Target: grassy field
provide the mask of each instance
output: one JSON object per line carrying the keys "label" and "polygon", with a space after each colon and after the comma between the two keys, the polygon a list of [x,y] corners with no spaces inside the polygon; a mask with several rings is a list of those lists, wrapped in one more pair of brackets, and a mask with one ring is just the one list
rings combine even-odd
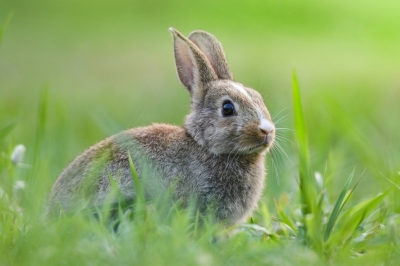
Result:
{"label": "grassy field", "polygon": [[[0,158],[0,265],[96,265],[100,264],[177,265],[251,265],[256,264],[279,265],[397,265],[400,261],[400,118],[400,2],[394,1],[238,1],[198,1],[98,1],[1,0],[0,5]],[[174,66],[172,40],[168,30],[172,25],[186,35],[195,29],[203,29],[216,35],[222,43],[236,80],[261,92],[270,111],[279,128],[289,128],[280,132],[280,144],[284,151],[267,158],[268,173],[266,188],[259,208],[237,234],[225,238],[225,229],[211,224],[198,229],[191,219],[189,211],[169,206],[169,217],[159,216],[160,202],[135,215],[135,219],[123,216],[119,232],[111,232],[103,220],[88,219],[78,215],[49,223],[43,220],[44,206],[54,180],[74,157],[93,144],[123,129],[159,122],[181,125],[189,109],[189,94],[179,83]],[[12,152],[19,143],[27,147],[23,161],[11,160]]]}

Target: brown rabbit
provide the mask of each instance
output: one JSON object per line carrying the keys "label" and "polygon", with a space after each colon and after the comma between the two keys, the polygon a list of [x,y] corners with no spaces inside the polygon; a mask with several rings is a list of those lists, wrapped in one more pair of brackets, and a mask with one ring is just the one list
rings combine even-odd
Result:
{"label": "brown rabbit", "polygon": [[202,214],[212,211],[216,220],[231,225],[241,222],[249,216],[256,207],[263,190],[265,175],[265,154],[275,140],[275,129],[261,94],[234,81],[226,60],[221,44],[213,35],[203,31],[194,31],[187,38],[175,29],[169,28],[173,36],[176,66],[180,81],[191,94],[191,113],[187,116],[183,127],[161,124],[129,129],[101,141],[76,158],[61,174],[52,188],[48,208],[49,215],[56,216],[62,212],[71,213],[83,207],[102,206],[112,190],[109,177],[112,176],[126,200],[135,200],[135,193],[130,170],[128,153],[130,154],[140,179],[143,184],[146,198],[153,198],[174,183],[173,198],[187,200],[193,196],[196,200],[197,207]]}

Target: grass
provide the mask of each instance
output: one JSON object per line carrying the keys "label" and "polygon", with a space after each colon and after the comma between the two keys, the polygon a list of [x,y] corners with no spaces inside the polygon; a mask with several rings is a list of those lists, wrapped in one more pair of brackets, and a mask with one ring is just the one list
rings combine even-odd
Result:
{"label": "grass", "polygon": [[[179,209],[179,205],[165,206],[165,201],[161,199],[151,205],[150,209],[137,206],[132,213],[119,211],[119,229],[115,232],[108,225],[108,219],[102,216],[98,219],[78,215],[71,217],[65,217],[53,222],[43,221],[40,214],[32,217],[21,207],[23,203],[22,198],[30,195],[16,186],[15,171],[22,166],[20,162],[11,162],[10,156],[3,159],[1,210],[2,249],[2,263],[15,265],[53,263],[108,264],[112,263],[123,264],[133,263],[148,264],[195,264],[240,264],[244,263],[299,264],[350,263],[350,261],[367,261],[372,265],[376,263],[395,264],[398,258],[397,216],[390,212],[390,203],[384,204],[384,199],[389,200],[390,190],[348,208],[344,207],[352,192],[349,188],[354,175],[354,170],[349,176],[336,202],[330,202],[326,195],[328,191],[323,181],[311,175],[309,154],[307,142],[307,134],[300,95],[300,90],[294,75],[293,82],[293,101],[295,113],[295,137],[299,154],[299,208],[292,210],[297,203],[288,204],[282,209],[282,203],[277,202],[277,215],[273,215],[263,203],[260,211],[249,223],[239,227],[238,232],[230,237],[223,237],[226,230],[210,223],[199,229],[193,222],[190,210]],[[40,143],[47,107],[46,90],[44,88],[38,116],[38,125],[36,143]],[[133,179],[137,188],[141,187],[132,164],[131,166]],[[9,125],[1,131],[4,137],[11,132]],[[162,208],[168,208],[166,217],[160,214]],[[144,200],[141,196],[136,205],[144,205]],[[34,181],[26,180],[29,185]],[[3,181],[15,183],[9,185]]]}
{"label": "grass", "polygon": [[[0,155],[0,265],[90,264],[219,265],[265,264],[270,265],[397,265],[400,260],[400,195],[399,190],[400,178],[399,97],[398,63],[400,58],[398,32],[400,3],[377,4],[372,1],[341,2],[289,1],[255,1],[251,3],[204,1],[200,3],[169,1],[157,3],[160,9],[154,9],[154,2],[95,1],[56,3],[44,1],[4,1],[0,5]],[[125,128],[157,122],[180,124],[189,107],[189,97],[178,83],[173,64],[171,40],[167,30],[171,25],[185,33],[196,28],[209,30],[222,41],[236,79],[262,93],[278,127],[280,147],[267,159],[268,173],[266,190],[257,210],[248,222],[226,237],[229,230],[209,222],[199,228],[194,210],[180,208],[179,203],[165,206],[166,198],[161,197],[149,205],[137,201],[142,207],[130,212],[118,212],[119,230],[114,232],[105,216],[95,219],[79,214],[48,223],[43,218],[44,206],[53,181],[73,158],[94,143]],[[25,156],[19,161],[13,151],[19,143],[26,147]],[[298,73],[289,78],[293,67]]]}

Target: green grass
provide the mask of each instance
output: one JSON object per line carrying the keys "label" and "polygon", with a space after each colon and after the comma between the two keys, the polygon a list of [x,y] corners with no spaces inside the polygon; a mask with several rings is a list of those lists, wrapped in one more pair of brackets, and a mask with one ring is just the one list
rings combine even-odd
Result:
{"label": "green grass", "polygon": [[[39,209],[34,215],[24,208],[32,208],[31,204],[24,203],[23,198],[36,196],[16,187],[16,170],[24,167],[20,162],[11,162],[10,158],[5,157],[2,161],[2,172],[1,223],[2,237],[1,248],[3,252],[2,263],[15,265],[53,263],[108,264],[112,263],[125,264],[132,263],[173,264],[241,264],[245,263],[298,264],[350,263],[350,261],[366,261],[372,265],[379,262],[390,265],[398,260],[398,217],[390,211],[394,209],[389,202],[384,204],[385,199],[389,201],[390,190],[348,208],[344,207],[352,192],[349,188],[354,175],[354,170],[350,175],[336,201],[329,201],[325,182],[311,175],[310,162],[307,140],[307,134],[300,95],[300,90],[294,75],[293,80],[293,101],[295,113],[295,137],[299,154],[299,203],[294,202],[289,204],[282,201],[276,203],[277,213],[272,214],[264,203],[249,223],[237,228],[226,229],[209,222],[199,229],[190,209],[180,209],[179,204],[165,206],[165,199],[161,197],[146,208],[143,196],[139,197],[135,209],[125,212],[119,211],[118,220],[120,224],[117,232],[113,231],[106,216],[101,215],[96,218],[81,214],[49,222],[43,219]],[[42,141],[47,105],[47,92],[44,88],[38,114],[36,144]],[[141,186],[131,162],[132,176],[140,195]],[[39,186],[32,178],[25,181],[30,186]],[[2,130],[4,137],[11,132],[9,125]],[[112,184],[115,193],[119,193],[117,186]]]}
{"label": "green grass", "polygon": [[[0,4],[0,159],[0,265],[142,264],[161,265],[258,265],[397,265],[400,261],[400,144],[399,65],[400,59],[399,18],[400,2],[377,3],[372,1],[238,1],[122,1],[76,1],[60,2],[48,1],[4,0]],[[78,154],[101,139],[126,128],[158,122],[181,124],[189,106],[189,96],[179,83],[174,68],[171,38],[167,29],[172,26],[187,34],[195,28],[213,32],[222,42],[236,80],[261,91],[278,128],[278,141],[281,147],[267,158],[268,171],[266,188],[258,209],[246,224],[236,229],[236,234],[211,222],[198,226],[199,215],[191,209],[182,210],[178,203],[166,206],[168,199],[163,196],[146,206],[143,199],[138,203],[141,207],[117,215],[120,223],[118,232],[113,231],[105,213],[97,219],[79,214],[50,222],[43,220],[44,208],[51,186],[64,167]],[[21,162],[11,162],[11,155],[18,144],[26,146],[26,154]]]}

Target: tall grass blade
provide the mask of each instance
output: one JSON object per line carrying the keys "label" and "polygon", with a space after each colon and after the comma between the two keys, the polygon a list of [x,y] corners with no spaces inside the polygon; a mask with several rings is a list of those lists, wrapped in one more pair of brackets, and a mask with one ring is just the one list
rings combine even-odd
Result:
{"label": "tall grass blade", "polygon": [[293,98],[294,119],[295,129],[294,137],[296,141],[298,151],[299,163],[299,182],[301,198],[301,205],[303,218],[304,228],[299,231],[300,240],[304,239],[306,244],[310,246],[315,250],[320,253],[322,252],[323,237],[321,233],[322,223],[322,215],[318,203],[318,193],[317,195],[318,188],[316,180],[311,174],[310,167],[310,159],[306,123],[301,98],[299,85],[295,73],[293,72],[292,90]]}
{"label": "tall grass blade", "polygon": [[295,138],[298,150],[299,164],[299,172],[300,184],[301,200],[303,215],[309,214],[313,212],[317,205],[316,187],[316,183],[315,179],[311,176],[309,167],[310,163],[310,158],[308,144],[306,124],[304,114],[303,108],[301,100],[300,89],[298,84],[297,77],[293,71],[293,82],[292,86],[293,102],[294,113],[295,133]]}
{"label": "tall grass blade", "polygon": [[129,152],[128,155],[130,167],[132,179],[136,195],[135,206],[135,213],[137,214],[137,218],[143,219],[144,220],[146,215],[145,210],[146,210],[145,201],[144,189],[139,179],[134,165],[131,156]]}
{"label": "tall grass blade", "polygon": [[[113,212],[113,208],[115,211],[115,207],[119,212],[120,209],[124,209],[126,208],[128,204],[119,188],[117,183],[111,174],[108,171],[108,176],[110,183],[112,192],[108,197],[106,201],[105,208],[106,214],[109,215]],[[117,206],[114,206],[115,203],[117,203]]]}
{"label": "tall grass blade", "polygon": [[341,210],[348,198],[346,195],[353,178],[355,170],[353,170],[342,189],[342,190],[336,202],[333,210],[329,218],[325,232],[324,237],[324,242],[328,239],[330,234],[337,219],[339,215]]}

